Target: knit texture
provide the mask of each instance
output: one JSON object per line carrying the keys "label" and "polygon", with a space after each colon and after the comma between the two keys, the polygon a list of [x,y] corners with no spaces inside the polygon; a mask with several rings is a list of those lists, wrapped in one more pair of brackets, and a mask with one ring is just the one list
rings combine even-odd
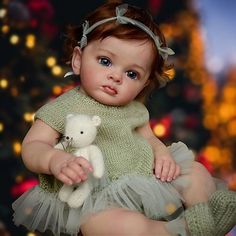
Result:
{"label": "knit texture", "polygon": [[215,231],[215,229],[214,220],[209,206],[208,203],[200,203],[188,208],[185,212],[185,217],[190,235],[195,236],[216,236]]}
{"label": "knit texture", "polygon": [[236,223],[236,192],[223,190],[218,190],[212,195],[209,201],[209,204],[214,218],[216,229],[216,236],[223,236],[231,230]]}
{"label": "knit texture", "polygon": [[[134,101],[125,106],[108,106],[101,104],[90,97],[80,92],[78,88],[74,88],[44,106],[37,111],[35,118],[40,119],[59,132],[63,134],[66,115],[70,113],[76,113],[92,115],[98,115],[102,118],[102,123],[98,130],[95,144],[99,146],[104,156],[105,165],[109,179],[114,180],[118,179],[121,176],[129,174],[136,174],[146,176],[152,176],[153,153],[151,147],[144,138],[135,131],[136,128],[145,124],[149,119],[148,112],[144,105],[139,102]],[[51,177],[45,175],[40,177],[41,187],[46,190],[52,192],[57,191],[61,185]]]}

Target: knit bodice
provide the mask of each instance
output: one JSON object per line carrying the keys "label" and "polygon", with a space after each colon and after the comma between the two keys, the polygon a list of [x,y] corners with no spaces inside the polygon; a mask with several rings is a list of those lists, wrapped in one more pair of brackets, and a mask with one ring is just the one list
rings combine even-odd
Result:
{"label": "knit bodice", "polygon": [[[134,101],[124,106],[108,106],[100,103],[88,96],[80,92],[79,88],[74,88],[40,108],[37,112],[35,117],[42,120],[60,133],[63,133],[66,115],[70,113],[76,113],[92,115],[99,115],[102,120],[102,124],[98,129],[98,133],[96,139],[96,144],[101,150],[104,156],[104,160],[107,173],[110,180],[115,180],[124,175],[133,174],[148,176],[152,176],[153,155],[151,147],[143,137],[136,132],[136,128],[141,126],[148,122],[149,117],[148,112],[144,105],[136,101]],[[45,182],[45,178],[41,178],[41,180]]]}

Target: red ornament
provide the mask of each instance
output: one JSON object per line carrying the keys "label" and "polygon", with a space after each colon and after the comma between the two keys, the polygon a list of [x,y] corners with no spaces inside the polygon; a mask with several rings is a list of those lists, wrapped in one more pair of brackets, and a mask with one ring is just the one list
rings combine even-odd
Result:
{"label": "red ornament", "polygon": [[213,166],[201,152],[197,157],[197,161],[204,165],[209,172],[212,173],[214,170]]}
{"label": "red ornament", "polygon": [[37,179],[33,178],[32,179],[28,179],[24,181],[22,181],[22,182],[15,185],[11,188],[11,195],[15,198],[19,197],[21,195],[28,190],[35,186],[39,183]]}
{"label": "red ornament", "polygon": [[46,36],[50,38],[54,37],[57,33],[58,32],[58,28],[56,24],[54,23],[53,22],[54,16],[55,14],[53,5],[47,0],[28,0],[27,2],[27,6],[29,10],[31,17],[30,23],[31,27],[36,28],[37,28]]}
{"label": "red ornament", "polygon": [[157,13],[158,13],[160,9],[162,4],[162,0],[149,0],[149,8],[153,15],[157,15]]}
{"label": "red ornament", "polygon": [[188,128],[192,129],[197,128],[200,122],[196,117],[194,114],[192,115],[190,115],[186,117],[185,122],[185,126]]}

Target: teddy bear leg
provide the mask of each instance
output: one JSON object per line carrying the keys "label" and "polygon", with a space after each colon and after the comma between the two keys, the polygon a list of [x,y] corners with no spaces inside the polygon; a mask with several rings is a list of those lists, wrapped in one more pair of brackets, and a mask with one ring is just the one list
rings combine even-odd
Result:
{"label": "teddy bear leg", "polygon": [[87,181],[80,184],[78,188],[72,193],[67,202],[68,202],[68,205],[72,208],[77,208],[81,206],[83,206],[82,205],[89,194],[91,190],[90,184],[88,183],[88,179]]}
{"label": "teddy bear leg", "polygon": [[64,184],[60,190],[58,196],[59,194],[59,199],[63,202],[67,202],[67,201],[69,197],[72,193],[73,191],[73,187],[71,186],[65,185]]}

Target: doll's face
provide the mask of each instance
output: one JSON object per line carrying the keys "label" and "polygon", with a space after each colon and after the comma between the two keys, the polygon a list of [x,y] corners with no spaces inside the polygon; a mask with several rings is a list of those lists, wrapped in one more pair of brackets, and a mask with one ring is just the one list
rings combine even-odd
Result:
{"label": "doll's face", "polygon": [[102,40],[96,40],[89,43],[81,53],[80,48],[75,48],[72,61],[72,66],[75,74],[80,74],[82,89],[90,96],[99,102],[108,105],[119,106],[127,104],[133,100],[142,90],[148,83],[149,78],[154,57],[153,47],[149,41],[137,40],[123,40],[113,37],[108,37]]}

